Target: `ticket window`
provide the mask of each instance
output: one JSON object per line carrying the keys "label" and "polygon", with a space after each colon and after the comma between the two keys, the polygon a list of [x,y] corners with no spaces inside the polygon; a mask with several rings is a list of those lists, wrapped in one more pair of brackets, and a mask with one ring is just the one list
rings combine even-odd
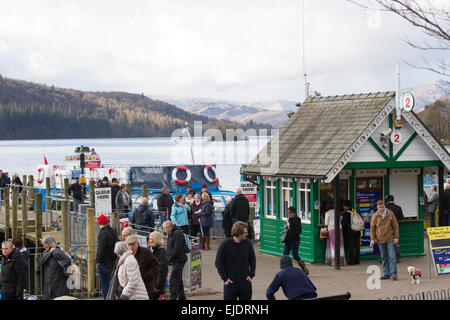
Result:
{"label": "ticket window", "polygon": [[[325,212],[329,210],[334,204],[334,183],[326,183],[324,184],[320,184],[319,190],[320,212],[320,223],[324,223],[324,216]],[[339,194],[340,200],[345,200],[349,199],[349,184],[348,180],[343,180],[339,180],[340,187],[339,188]]]}
{"label": "ticket window", "polygon": [[355,196],[355,209],[361,214],[363,218],[366,222],[370,222],[372,216],[377,210],[377,201],[382,200],[383,198],[383,177],[356,177]]}

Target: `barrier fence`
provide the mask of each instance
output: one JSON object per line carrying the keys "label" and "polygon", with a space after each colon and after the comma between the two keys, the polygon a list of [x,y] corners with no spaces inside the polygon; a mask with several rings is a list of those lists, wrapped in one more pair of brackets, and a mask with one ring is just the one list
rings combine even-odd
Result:
{"label": "barrier fence", "polygon": [[431,291],[426,291],[413,294],[413,293],[407,294],[409,295],[393,296],[392,298],[388,297],[379,300],[450,300],[450,288],[448,289],[437,290]]}

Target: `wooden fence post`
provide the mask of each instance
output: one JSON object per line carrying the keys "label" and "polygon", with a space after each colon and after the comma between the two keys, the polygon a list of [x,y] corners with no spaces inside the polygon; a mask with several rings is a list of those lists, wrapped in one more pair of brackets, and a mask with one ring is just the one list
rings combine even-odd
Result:
{"label": "wooden fence post", "polygon": [[24,188],[22,190],[22,198],[21,202],[22,212],[22,234],[23,246],[26,247],[26,241],[27,243],[26,236],[26,235],[28,227],[28,206],[26,205],[27,203],[27,190],[28,189]]}
{"label": "wooden fence post", "polygon": [[33,209],[34,193],[34,179],[33,175],[29,175],[29,179],[28,184],[29,184],[28,195],[28,200],[29,208]]}
{"label": "wooden fence post", "polygon": [[8,187],[4,189],[4,193],[5,215],[5,240],[8,240],[10,237],[10,188]]}
{"label": "wooden fence post", "polygon": [[95,183],[92,179],[89,183],[90,199],[90,204],[91,206],[95,206]]}
{"label": "wooden fence post", "polygon": [[144,184],[142,187],[142,197],[144,198],[148,198],[148,185]]}
{"label": "wooden fence post", "polygon": [[86,241],[87,241],[88,259],[87,263],[88,277],[88,296],[92,298],[93,294],[95,285],[95,274],[96,270],[95,259],[96,252],[95,251],[95,211],[92,207],[87,209],[86,226],[86,232],[87,236]]}
{"label": "wooden fence post", "polygon": [[65,200],[67,201],[62,201],[62,223],[63,243],[64,252],[69,253],[70,249],[70,240],[69,219],[69,201]]}
{"label": "wooden fence post", "polygon": [[46,177],[46,196],[45,200],[46,208],[46,213],[49,209],[50,211],[51,203],[51,188],[50,177]]}
{"label": "wooden fence post", "polygon": [[35,295],[39,294],[40,290],[40,279],[39,275],[40,271],[39,256],[39,249],[41,245],[42,237],[42,194],[36,194],[35,203],[35,236],[36,240],[35,245],[34,270],[35,275],[34,280]]}
{"label": "wooden fence post", "polygon": [[18,199],[18,187],[13,187],[12,190],[12,238],[16,237],[17,235],[17,219]]}
{"label": "wooden fence post", "polygon": [[68,200],[69,200],[70,196],[69,195],[68,188],[69,190],[69,180],[68,178],[64,178],[64,191],[65,199]]}

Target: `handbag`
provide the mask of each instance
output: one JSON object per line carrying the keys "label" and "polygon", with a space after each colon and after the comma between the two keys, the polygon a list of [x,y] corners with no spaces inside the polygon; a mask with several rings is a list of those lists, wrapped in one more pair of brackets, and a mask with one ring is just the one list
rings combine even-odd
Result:
{"label": "handbag", "polygon": [[280,241],[281,243],[285,243],[287,236],[287,232],[289,231],[285,229],[282,233]]}
{"label": "handbag", "polygon": [[320,229],[320,239],[327,239],[328,237],[328,231],[327,227],[324,227]]}
{"label": "handbag", "polygon": [[167,294],[166,293],[162,293],[162,295],[161,293],[158,299],[159,300],[168,300]]}

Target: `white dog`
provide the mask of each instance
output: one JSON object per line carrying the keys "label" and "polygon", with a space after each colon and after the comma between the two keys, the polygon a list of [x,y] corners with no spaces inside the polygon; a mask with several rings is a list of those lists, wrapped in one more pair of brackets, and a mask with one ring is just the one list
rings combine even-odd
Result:
{"label": "white dog", "polygon": [[412,266],[407,266],[408,274],[409,274],[411,278],[411,284],[414,284],[415,281],[418,284],[420,284],[420,279],[422,275],[420,270],[419,270]]}

